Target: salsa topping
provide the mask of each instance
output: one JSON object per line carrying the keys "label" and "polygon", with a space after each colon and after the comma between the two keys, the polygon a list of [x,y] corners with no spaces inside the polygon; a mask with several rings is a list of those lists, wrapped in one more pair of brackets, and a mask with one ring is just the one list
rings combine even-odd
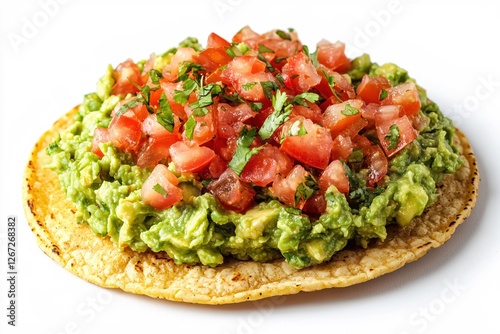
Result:
{"label": "salsa topping", "polygon": [[[97,93],[87,94],[77,117],[80,127],[68,130],[75,136],[61,141],[81,140],[78,144],[53,144],[48,151],[54,158],[54,169],[60,173],[63,186],[69,191],[72,177],[84,177],[73,165],[83,161],[95,167],[89,171],[86,195],[69,194],[79,206],[83,219],[93,226],[100,219],[109,220],[116,231],[106,227],[93,228],[97,233],[112,235],[120,244],[140,251],[148,248],[167,251],[177,262],[220,264],[224,255],[262,260],[283,256],[294,266],[301,267],[325,261],[352,239],[364,246],[373,238],[385,238],[385,224],[396,222],[404,226],[434,200],[435,186],[444,172],[454,172],[462,163],[452,143],[453,127],[406,71],[393,64],[377,65],[365,54],[353,60],[346,58],[344,43],[321,40],[314,51],[300,42],[296,31],[275,30],[260,35],[246,26],[229,41],[214,33],[210,34],[205,49],[192,37],[164,53],[136,63],[129,59],[108,71],[98,84]],[[205,231],[196,237],[191,236],[194,231],[181,224],[194,224]],[[114,189],[111,202],[107,201],[104,186]]]}

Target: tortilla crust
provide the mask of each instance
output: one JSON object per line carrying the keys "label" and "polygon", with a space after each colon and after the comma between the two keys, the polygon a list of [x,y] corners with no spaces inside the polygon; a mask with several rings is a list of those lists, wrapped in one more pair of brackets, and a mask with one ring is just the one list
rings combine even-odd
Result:
{"label": "tortilla crust", "polygon": [[465,135],[457,129],[456,140],[463,156],[464,164],[454,175],[446,175],[438,188],[439,200],[403,230],[394,225],[388,226],[388,238],[383,242],[375,242],[366,249],[352,247],[336,253],[330,262],[299,270],[295,269],[282,260],[265,263],[247,261],[227,260],[224,264],[214,268],[200,265],[177,265],[162,253],[147,252],[137,253],[130,250],[120,251],[109,239],[96,236],[87,225],[78,225],[75,221],[76,207],[66,197],[60,186],[56,173],[44,167],[50,159],[45,153],[45,149],[56,137],[60,131],[72,123],[77,109],[75,108],[57,121],[39,140],[34,147],[26,169],[23,184],[23,199],[26,216],[39,246],[49,257],[74,274],[94,284],[108,288],[118,288],[128,292],[176,301],[205,304],[227,304],[297,293],[301,291],[314,291],[328,288],[345,287],[367,281],[391,272],[421,257],[431,249],[439,247],[447,241],[458,226],[469,216],[477,198],[480,177],[473,151]]}

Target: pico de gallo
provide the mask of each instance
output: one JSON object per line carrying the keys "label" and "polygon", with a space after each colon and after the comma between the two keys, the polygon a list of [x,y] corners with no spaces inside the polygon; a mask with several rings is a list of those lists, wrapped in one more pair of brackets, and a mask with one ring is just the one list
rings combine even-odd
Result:
{"label": "pico de gallo", "polygon": [[404,69],[390,63],[379,66],[365,54],[351,60],[345,55],[345,43],[322,40],[312,49],[301,43],[295,30],[274,30],[260,35],[247,26],[228,39],[211,32],[204,48],[193,38],[188,38],[177,47],[139,62],[128,59],[114,68],[110,66],[98,83],[96,92],[86,95],[72,126],[46,149],[52,157],[52,168],[59,173],[62,187],[77,206],[79,221],[87,223],[100,236],[109,236],[119,247],[142,251],[164,251],[178,263],[200,263],[213,266],[223,263],[226,256],[242,260],[266,261],[283,257],[293,266],[299,268],[324,262],[350,242],[366,247],[371,239],[385,239],[387,224],[396,223],[404,227],[434,201],[436,184],[444,173],[455,172],[462,163],[453,142],[453,126]]}

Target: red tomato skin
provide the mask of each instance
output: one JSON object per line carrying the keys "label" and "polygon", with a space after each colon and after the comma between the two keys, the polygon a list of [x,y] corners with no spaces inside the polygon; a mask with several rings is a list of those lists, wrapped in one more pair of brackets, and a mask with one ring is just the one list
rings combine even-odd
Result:
{"label": "red tomato skin", "polygon": [[210,33],[207,39],[207,42],[206,49],[213,48],[226,48],[231,46],[231,45],[228,41],[217,34],[213,32],[211,33]]}
{"label": "red tomato skin", "polygon": [[[381,145],[388,158],[391,157],[401,150],[414,140],[418,135],[416,131],[413,127],[411,122],[408,117],[405,115],[399,118],[387,121],[381,124],[377,124],[377,135],[379,139]],[[390,130],[390,126],[395,124],[398,126],[400,138],[396,148],[389,149],[390,144],[388,139],[384,138],[389,134]]]}
{"label": "red tomato skin", "polygon": [[[312,121],[300,116],[289,120],[283,125],[281,135],[284,139],[281,145],[281,150],[285,152],[291,157],[303,163],[316,168],[323,169],[327,166],[329,161],[332,147],[332,138],[328,130],[325,128],[313,123]],[[296,135],[294,136],[288,135],[288,133],[295,122],[301,122],[307,133],[301,136]]]}
{"label": "red tomato skin", "polygon": [[397,86],[387,89],[388,94],[387,98],[386,98],[381,101],[381,105],[397,105],[401,106],[402,110],[402,114],[409,116],[409,117],[417,114],[421,107],[421,103],[416,85],[412,81],[408,81]]}
{"label": "red tomato skin", "polygon": [[169,133],[153,136],[149,137],[141,146],[137,154],[136,164],[140,167],[145,168],[153,168],[162,160],[168,158],[170,154],[169,150],[170,146],[179,141],[179,137]]}
{"label": "red tomato skin", "polygon": [[249,184],[242,182],[236,174],[228,167],[220,176],[218,179],[210,183],[207,188],[219,201],[225,208],[238,212],[243,212],[253,203],[256,192]]}
{"label": "red tomato skin", "polygon": [[109,133],[111,141],[116,148],[129,152],[135,152],[140,144],[142,136],[141,127],[141,122],[137,118],[133,117],[129,117],[125,115],[121,115],[113,118],[109,126]]}
{"label": "red tomato skin", "polygon": [[349,69],[350,65],[350,60],[345,54],[345,44],[341,42],[332,43],[326,40],[322,40],[317,44],[318,55],[317,53],[318,62],[332,70],[342,73]]}
{"label": "red tomato skin", "polygon": [[111,140],[109,133],[109,130],[106,128],[95,128],[94,130],[92,143],[92,147],[91,152],[95,154],[101,159],[104,155],[99,146],[99,144],[104,143],[110,142]]}
{"label": "red tomato skin", "polygon": [[383,150],[377,145],[372,145],[367,149],[365,151],[365,163],[370,171],[368,178],[368,186],[373,187],[387,174],[388,168],[388,162]]}
{"label": "red tomato skin", "polygon": [[391,86],[387,78],[382,76],[374,77],[365,74],[362,79],[361,83],[358,86],[356,90],[358,97],[362,99],[366,103],[380,103],[380,96],[382,89],[388,90]]}
{"label": "red tomato skin", "polygon": [[[144,183],[141,190],[141,195],[144,202],[158,210],[164,210],[178,203],[182,198],[182,190],[177,186],[178,180],[173,173],[169,171],[165,165],[158,164],[153,170],[151,174]],[[153,189],[158,183],[168,195],[166,197]]]}
{"label": "red tomato skin", "polygon": [[342,163],[340,160],[333,160],[323,172],[320,177],[318,181],[318,185],[320,189],[324,192],[332,185],[336,187],[340,192],[345,194],[349,192],[349,181],[346,175],[346,172]]}
{"label": "red tomato skin", "polygon": [[305,170],[301,165],[295,165],[293,169],[284,177],[281,175],[277,175],[270,189],[274,196],[275,196],[283,203],[287,205],[301,209],[305,206],[306,201],[302,199],[297,203],[295,203],[295,196],[298,186],[306,181],[306,178],[310,173]]}
{"label": "red tomato skin", "polygon": [[172,160],[178,172],[199,172],[209,165],[216,155],[213,150],[207,147],[200,146],[194,142],[190,142],[178,141],[170,146],[169,151]]}
{"label": "red tomato skin", "polygon": [[112,94],[117,95],[126,95],[129,93],[134,94],[138,92],[138,90],[135,86],[134,83],[142,87],[142,78],[141,73],[137,65],[131,59],[127,59],[127,60],[118,65],[114,71],[113,76],[115,80],[115,83],[112,88]]}
{"label": "red tomato skin", "polygon": [[[352,125],[359,121],[361,117],[361,110],[363,105],[363,101],[357,99],[355,100],[349,100],[342,103],[332,105],[327,108],[323,114],[322,119],[322,125],[329,129],[332,133],[332,137],[336,137],[340,133],[348,128]],[[359,111],[358,113],[351,115],[344,115],[342,111],[346,108],[348,104],[352,107]]]}

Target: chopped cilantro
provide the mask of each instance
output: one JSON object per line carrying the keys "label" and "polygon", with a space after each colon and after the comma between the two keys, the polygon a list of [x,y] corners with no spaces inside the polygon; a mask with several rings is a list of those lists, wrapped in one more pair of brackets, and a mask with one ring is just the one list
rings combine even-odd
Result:
{"label": "chopped cilantro", "polygon": [[151,69],[148,73],[150,78],[151,78],[152,83],[157,85],[158,83],[159,85],[159,79],[163,78],[163,76],[161,72],[155,69]]}
{"label": "chopped cilantro", "polygon": [[388,134],[383,138],[387,140],[388,140],[389,144],[388,149],[390,150],[395,149],[398,145],[400,140],[400,136],[399,127],[396,125],[398,124],[394,124],[390,126]]}
{"label": "chopped cilantro", "polygon": [[188,100],[191,93],[195,91],[195,90],[198,86],[198,84],[195,80],[191,79],[187,79],[184,83],[182,88],[184,89],[182,91],[178,90],[174,90],[174,95],[173,97],[174,101],[178,103],[183,105],[186,104],[187,100]]}
{"label": "chopped cilantro", "polygon": [[272,73],[276,70],[275,69],[264,56],[260,53],[259,52],[258,57],[257,55],[258,59],[265,63],[266,65],[267,70]]}
{"label": "chopped cilantro", "polygon": [[278,30],[277,29],[276,34],[281,38],[287,40],[291,40],[291,38],[290,34],[285,32],[286,31]]}
{"label": "chopped cilantro", "polygon": [[164,127],[167,130],[172,133],[173,133],[174,125],[174,118],[172,110],[167,98],[166,97],[165,93],[163,92],[159,100],[159,112],[156,114],[158,123]]}
{"label": "chopped cilantro", "polygon": [[161,195],[165,198],[169,197],[168,196],[168,194],[165,190],[161,185],[157,183],[153,186],[153,190],[160,194]]}
{"label": "chopped cilantro", "polygon": [[253,89],[253,87],[258,83],[256,82],[249,82],[247,83],[242,85],[243,90],[247,91]]}
{"label": "chopped cilantro", "polygon": [[187,61],[183,61],[179,67],[179,71],[178,78],[179,81],[184,81],[189,78],[188,77],[188,73],[191,72],[197,76],[198,78],[198,72],[204,70],[205,70],[205,68],[199,64]]}
{"label": "chopped cilantro", "polygon": [[271,92],[279,89],[279,86],[273,81],[262,81],[260,83],[263,89],[264,94],[267,99],[272,99],[273,96]]}
{"label": "chopped cilantro", "polygon": [[122,105],[116,113],[115,115],[118,117],[119,116],[120,116],[126,112],[130,109],[139,105],[139,100],[136,98]]}
{"label": "chopped cilantro", "polygon": [[[319,64],[318,58],[318,50],[316,49],[317,50],[313,53],[310,53],[307,45],[303,45],[303,50],[304,54],[308,56],[311,60],[315,68],[318,68]],[[323,72],[325,72],[324,70]]]}
{"label": "chopped cilantro", "polygon": [[308,133],[302,121],[298,120],[292,124],[292,125],[288,133],[289,136],[303,136]]}
{"label": "chopped cilantro", "polygon": [[194,139],[193,138],[194,132],[195,127],[197,123],[191,114],[184,126],[185,127],[185,131],[186,137],[190,140]]}
{"label": "chopped cilantro", "polygon": [[388,91],[384,89],[382,89],[379,96],[379,101],[381,101],[386,98],[387,98],[388,94]]}
{"label": "chopped cilantro", "polygon": [[313,103],[317,102],[320,98],[318,94],[309,92],[304,92],[294,97],[292,101],[293,104],[300,105],[305,107],[309,107],[305,101],[307,101],[311,103]]}
{"label": "chopped cilantro", "polygon": [[274,53],[274,50],[271,49],[267,47],[262,44],[259,43],[258,48],[258,52],[261,53]]}
{"label": "chopped cilantro", "polygon": [[299,204],[301,200],[306,200],[310,198],[319,188],[317,183],[312,175],[307,175],[306,178],[305,182],[299,184],[296,190],[294,199],[296,207]]}
{"label": "chopped cilantro", "polygon": [[261,111],[263,107],[263,103],[259,102],[248,102],[248,104],[252,110],[252,111],[256,112],[260,112]]}
{"label": "chopped cilantro", "polygon": [[237,141],[237,147],[235,152],[231,160],[228,165],[237,175],[240,175],[246,165],[252,156],[258,153],[258,151],[263,147],[256,147],[250,150],[250,146],[255,139],[257,133],[257,129],[252,127],[249,131],[247,127],[243,127],[242,131],[240,132],[239,137]]}
{"label": "chopped cilantro", "polygon": [[214,101],[213,100],[213,96],[220,94],[222,90],[221,86],[211,83],[213,84],[206,85],[201,87],[198,93],[198,100],[195,102],[189,105],[193,110],[193,114],[196,116],[202,116],[206,115],[209,111],[205,107],[212,105]]}
{"label": "chopped cilantro", "polygon": [[351,116],[355,115],[359,113],[359,110],[353,107],[348,103],[345,107],[341,112],[343,115],[347,116]]}
{"label": "chopped cilantro", "polygon": [[271,137],[278,127],[286,121],[287,121],[292,111],[292,104],[289,104],[282,110],[287,99],[287,94],[277,90],[276,95],[272,97],[272,105],[274,110],[265,120],[262,126],[259,131],[260,136],[264,141]]}

